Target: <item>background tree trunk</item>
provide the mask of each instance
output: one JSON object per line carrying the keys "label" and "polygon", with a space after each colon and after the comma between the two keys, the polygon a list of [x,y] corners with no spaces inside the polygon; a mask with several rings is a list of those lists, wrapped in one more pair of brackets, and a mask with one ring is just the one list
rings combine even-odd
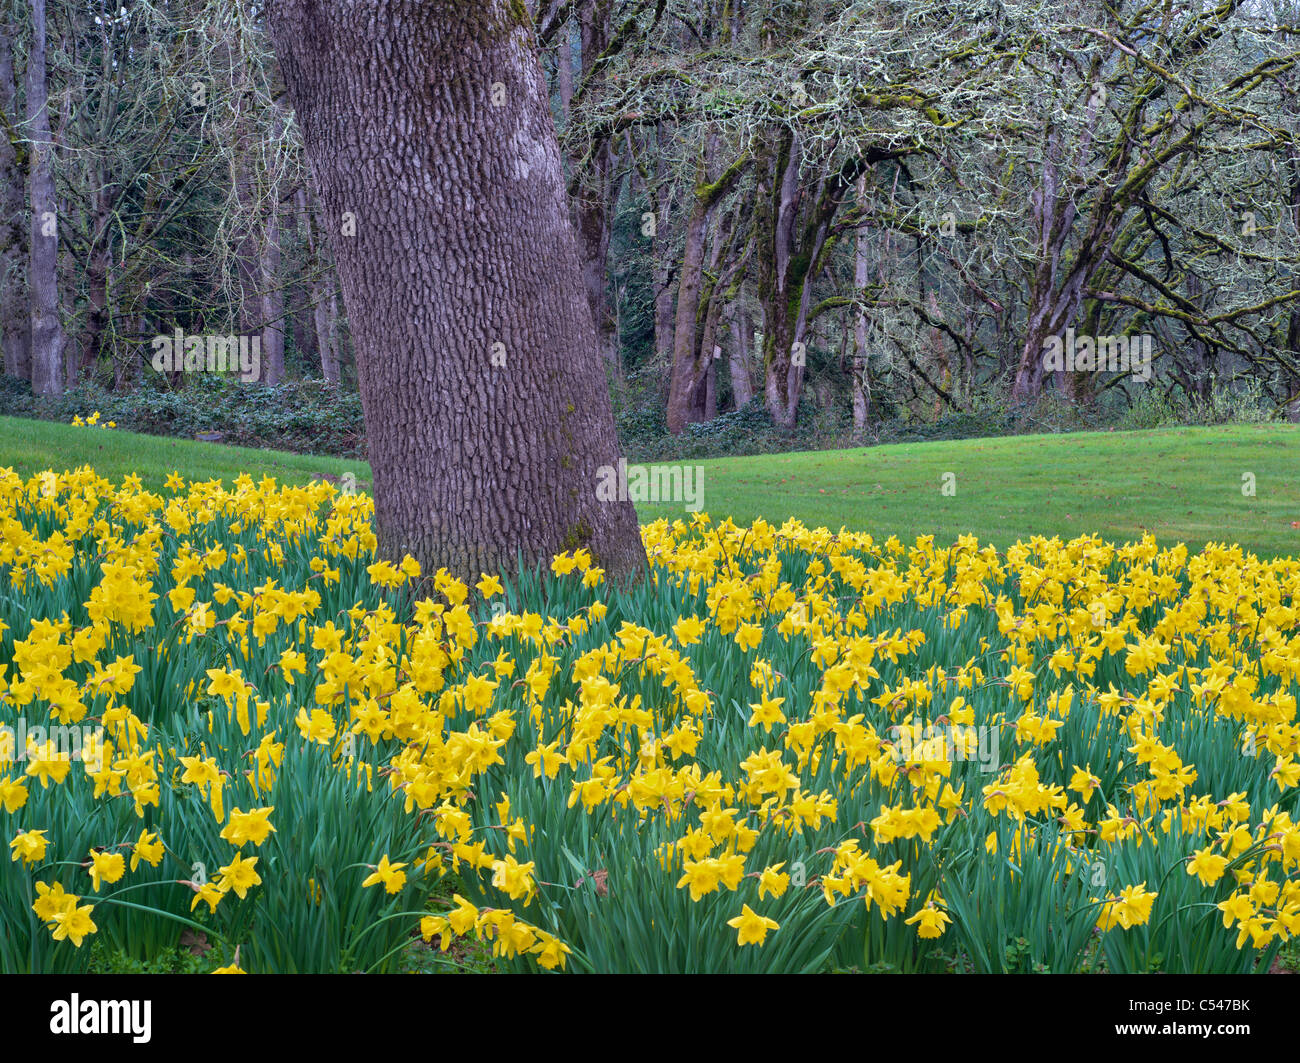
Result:
{"label": "background tree trunk", "polygon": [[261,339],[261,380],[268,385],[278,385],[284,379],[284,342],[285,294],[280,275],[281,257],[279,204],[272,195],[268,204],[263,240],[259,256],[260,290],[260,304],[262,324]]}
{"label": "background tree trunk", "polygon": [[[676,302],[674,280],[677,271],[673,253],[672,226],[674,199],[673,183],[663,156],[660,152],[656,157],[655,173],[650,198],[653,202],[655,215],[652,242],[652,249],[655,266],[654,311],[655,362],[671,371],[675,332],[675,312]],[[658,131],[656,137],[662,136],[662,132]]]}
{"label": "background tree trunk", "polygon": [[[852,405],[855,436],[860,439],[865,435],[870,412],[869,405],[868,378],[869,361],[868,338],[869,324],[864,301],[869,277],[868,231],[865,222],[857,226],[854,261],[854,291],[859,303],[854,315],[852,375]],[[868,208],[867,175],[859,175],[857,186],[857,205],[865,216]]]}
{"label": "background tree trunk", "polygon": [[729,376],[733,397],[734,408],[740,409],[753,399],[753,387],[749,364],[749,350],[753,335],[752,326],[747,314],[742,310],[738,310],[732,314],[730,326],[732,341],[732,347],[729,357]]}
{"label": "background tree trunk", "polygon": [[697,407],[696,393],[712,354],[698,349],[700,295],[703,276],[707,227],[712,205],[705,197],[697,197],[687,225],[678,285],[669,391],[666,407],[666,421],[669,432],[674,435],[681,434],[687,423],[701,420],[702,410]]}
{"label": "background tree trunk", "polygon": [[340,378],[340,361],[336,324],[337,313],[331,314],[332,293],[327,292],[328,279],[315,228],[315,213],[309,208],[306,189],[300,186],[295,193],[295,202],[302,224],[307,255],[308,299],[314,326],[315,348],[319,355],[323,380],[330,385],[338,385]]}
{"label": "background tree trunk", "polygon": [[[607,274],[608,251],[611,237],[610,212],[617,201],[620,182],[615,174],[616,162],[609,133],[602,133],[585,160],[572,158],[573,178],[570,187],[570,196],[582,259],[583,277],[596,334],[598,351],[605,361],[613,363],[619,359],[618,337],[614,324],[614,314],[608,291]],[[597,63],[609,45],[612,14],[612,0],[584,0],[577,10],[581,55],[581,79],[578,92],[591,92],[593,83],[600,79]],[[560,58],[572,60],[567,34],[563,37]],[[569,66],[570,96],[564,103],[566,118],[572,98],[572,70]]]}
{"label": "background tree trunk", "polygon": [[0,119],[4,127],[0,132],[0,348],[2,352],[4,373],[30,381],[31,371],[29,346],[31,322],[27,290],[28,235],[24,219],[29,152],[20,139],[21,117],[19,113],[11,34],[0,34]]}
{"label": "background tree trunk", "polygon": [[110,299],[110,273],[112,265],[109,227],[111,223],[109,179],[103,165],[95,167],[96,188],[90,204],[90,225],[92,236],[92,248],[85,267],[87,305],[76,378],[69,377],[68,386],[75,386],[78,380],[92,377],[106,343],[112,314]]}
{"label": "background tree trunk", "polygon": [[[326,216],[352,330],[374,482],[376,529],[384,557],[415,556],[429,574],[441,566],[461,577],[517,568],[584,545],[616,579],[641,570],[646,561],[633,506],[597,497],[599,469],[618,466],[618,448],[610,403],[583,281],[576,237],[569,222],[559,148],[533,36],[523,6],[504,0],[376,0],[372,3],[322,5],[313,0],[281,0],[269,10],[269,25]],[[355,235],[343,235],[343,214],[355,215]]]}
{"label": "background tree trunk", "polygon": [[235,156],[233,163],[232,197],[239,227],[233,241],[234,274],[238,292],[238,333],[250,337],[264,327],[263,309],[261,304],[262,278],[261,252],[255,220],[261,207],[257,202],[252,165],[243,146],[251,137],[243,131],[248,122],[244,115],[245,102],[238,99],[233,124],[236,139]]}
{"label": "background tree trunk", "polygon": [[27,63],[26,89],[29,132],[32,142],[29,184],[31,215],[29,273],[32,376],[33,391],[37,394],[58,394],[64,390],[64,356],[67,340],[61,321],[58,276],[58,219],[52,167],[53,146],[50,130],[46,73],[46,0],[31,0],[33,35]]}
{"label": "background tree trunk", "polygon": [[[692,210],[687,224],[679,277],[666,420],[668,431],[677,436],[688,423],[710,420],[706,379],[713,366],[715,329],[718,306],[713,300],[713,287],[705,295],[704,284],[708,228],[716,206],[731,189],[748,164],[747,158],[736,159],[714,182],[709,182],[707,160],[716,153],[716,145],[710,144],[700,166],[699,181],[694,189]],[[728,237],[728,232],[717,232],[714,238],[707,265],[716,278],[719,257]]]}
{"label": "background tree trunk", "polygon": [[314,324],[314,314],[316,303],[316,259],[314,238],[310,228],[312,223],[304,187],[300,185],[294,189],[292,215],[294,219],[293,232],[296,250],[295,261],[290,267],[292,280],[286,279],[288,318],[294,351],[300,362],[309,365],[316,363],[324,364]]}

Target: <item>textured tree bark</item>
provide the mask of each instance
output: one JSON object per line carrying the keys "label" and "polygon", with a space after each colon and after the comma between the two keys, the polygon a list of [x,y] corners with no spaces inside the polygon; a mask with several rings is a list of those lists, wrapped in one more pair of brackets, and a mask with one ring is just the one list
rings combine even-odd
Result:
{"label": "textured tree bark", "polygon": [[31,0],[33,38],[28,56],[26,82],[27,107],[32,153],[29,175],[31,222],[29,251],[30,331],[33,391],[37,394],[58,394],[64,390],[64,355],[67,342],[59,311],[57,210],[52,167],[53,146],[50,130],[46,73],[46,0]]}
{"label": "textured tree bark", "polygon": [[269,25],[324,209],[354,341],[374,482],[376,525],[382,555],[393,559],[410,552],[429,573],[442,566],[462,578],[529,565],[560,551],[585,546],[614,579],[642,571],[646,559],[633,506],[599,497],[600,467],[617,468],[618,444],[567,205],[558,143],[526,8],[514,0],[375,0],[366,4],[279,0],[269,11]]}
{"label": "textured tree bark", "polygon": [[28,157],[29,153],[20,138],[21,117],[18,113],[17,86],[14,67],[11,35],[0,33],[0,108],[5,128],[0,137],[0,349],[5,374],[30,381],[30,314],[27,290],[28,233],[24,221]]}

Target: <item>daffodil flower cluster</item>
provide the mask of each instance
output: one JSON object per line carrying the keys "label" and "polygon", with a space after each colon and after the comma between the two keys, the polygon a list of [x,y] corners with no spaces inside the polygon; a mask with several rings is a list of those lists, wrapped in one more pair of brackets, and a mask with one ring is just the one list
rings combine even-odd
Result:
{"label": "daffodil flower cluster", "polygon": [[139,952],[164,945],[187,926],[204,928],[225,946],[223,971],[390,969],[413,927],[442,950],[473,933],[506,965],[585,970],[816,970],[865,962],[916,971],[959,957],[976,969],[1003,969],[1024,950],[1033,969],[1253,969],[1300,927],[1300,728],[1295,719],[1300,666],[1299,562],[1260,560],[1236,548],[1032,538],[999,551],[965,536],[952,545],[769,522],[659,521],[643,529],[651,571],[634,587],[608,587],[597,557],[579,547],[521,575],[426,573],[412,557],[378,558],[371,501],[321,482],[289,487],[270,479],[188,483],[174,474],[158,494],[132,476],[115,485],[85,469],[0,479],[0,822],[9,855],[0,872],[0,969],[76,969],[93,934]]}

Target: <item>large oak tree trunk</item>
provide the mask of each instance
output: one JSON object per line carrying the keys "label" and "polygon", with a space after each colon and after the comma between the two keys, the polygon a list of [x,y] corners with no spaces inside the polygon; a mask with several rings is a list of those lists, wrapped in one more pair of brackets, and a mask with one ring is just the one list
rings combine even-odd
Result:
{"label": "large oak tree trunk", "polygon": [[328,226],[352,331],[374,483],[377,532],[385,557],[411,553],[430,572],[442,565],[460,577],[505,570],[584,545],[616,579],[641,570],[646,561],[633,506],[598,497],[599,469],[618,466],[618,444],[567,205],[560,153],[525,6],[509,0],[374,0],[364,4],[279,0],[269,10],[270,30],[299,122]]}

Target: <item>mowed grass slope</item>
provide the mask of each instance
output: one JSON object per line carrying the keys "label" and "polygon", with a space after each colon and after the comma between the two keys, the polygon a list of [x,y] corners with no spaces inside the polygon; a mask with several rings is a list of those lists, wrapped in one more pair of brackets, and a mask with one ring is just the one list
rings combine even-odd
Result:
{"label": "mowed grass slope", "polygon": [[[942,543],[968,533],[1000,547],[1034,534],[1071,536],[1091,532],[1122,543],[1151,530],[1164,545],[1182,541],[1197,550],[1207,542],[1236,542],[1264,557],[1300,554],[1300,464],[1300,425],[1262,425],[981,439],[698,461],[703,470],[703,507],[713,518],[749,523],[760,516],[777,525],[793,515],[810,526],[845,527],[909,540],[931,533]],[[50,467],[61,471],[88,463],[113,480],[132,473],[156,491],[174,469],[188,479],[233,479],[242,472],[292,482],[352,472],[363,491],[370,486],[370,471],[364,463],[0,417],[0,467],[11,466],[24,477]],[[638,505],[642,520],[689,516],[682,502]],[[1243,476],[1253,476],[1254,495],[1243,494]],[[947,473],[954,493],[943,494]]]}
{"label": "mowed grass slope", "polygon": [[[1300,483],[1300,425],[1262,425],[1028,436],[896,445],[852,450],[798,453],[702,462],[704,508],[714,517],[732,515],[739,524],[760,516],[778,523],[788,514],[835,529],[841,526],[909,540],[930,533],[943,543],[969,532],[1000,547],[1035,533],[1066,538],[1091,532],[1122,543],[1152,531],[1161,543],[1185,542],[1195,550],[1209,542],[1235,541],[1262,556],[1300,556]],[[680,513],[680,506],[641,506],[643,519]],[[946,497],[941,490],[949,472],[955,493]]]}
{"label": "mowed grass slope", "polygon": [[266,474],[284,483],[304,483],[323,474],[337,478],[350,471],[357,477],[358,488],[364,490],[370,487],[370,468],[365,463],[333,458],[312,457],[271,450],[228,446],[91,427],[76,427],[45,421],[0,417],[0,467],[11,467],[24,477],[48,468],[63,471],[90,464],[100,475],[115,481],[132,474],[138,475],[144,488],[159,491],[170,473],[177,470],[188,480],[220,479],[228,483],[245,471],[257,480]]}

